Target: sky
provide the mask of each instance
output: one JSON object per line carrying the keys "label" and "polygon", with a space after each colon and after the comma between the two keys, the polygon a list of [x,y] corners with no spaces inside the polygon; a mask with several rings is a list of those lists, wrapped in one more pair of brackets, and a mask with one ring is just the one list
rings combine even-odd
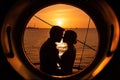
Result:
{"label": "sky", "polygon": [[[62,4],[55,4],[57,5],[52,5],[42,9],[35,14],[33,15],[36,15],[32,17],[28,23],[27,26],[27,27],[31,26],[29,27],[42,28],[51,28],[51,26],[42,21],[35,17],[36,16],[43,20],[52,25],[56,25],[60,26],[64,28],[87,28],[88,26],[89,18],[90,18],[85,12],[78,8],[70,5]],[[90,28],[95,28],[95,24],[94,23],[91,18],[90,21]]]}

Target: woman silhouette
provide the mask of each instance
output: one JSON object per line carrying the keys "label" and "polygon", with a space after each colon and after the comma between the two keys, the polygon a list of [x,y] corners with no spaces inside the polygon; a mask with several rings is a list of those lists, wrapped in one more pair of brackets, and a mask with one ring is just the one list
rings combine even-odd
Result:
{"label": "woman silhouette", "polygon": [[76,50],[74,46],[75,43],[76,45],[77,40],[76,42],[77,35],[74,31],[70,30],[67,30],[64,35],[63,42],[66,42],[68,46],[68,48],[66,52],[62,55],[60,61],[61,71],[61,75],[67,75],[72,74],[72,70],[74,63],[76,55]]}

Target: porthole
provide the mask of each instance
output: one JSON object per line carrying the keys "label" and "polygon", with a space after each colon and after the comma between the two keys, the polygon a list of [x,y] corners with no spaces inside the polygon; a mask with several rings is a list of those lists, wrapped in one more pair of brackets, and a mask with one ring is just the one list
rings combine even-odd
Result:
{"label": "porthole", "polygon": [[[70,79],[74,80],[79,79],[91,79],[95,77],[96,75],[100,73],[100,72],[107,64],[111,59],[114,54],[114,52],[116,49],[119,38],[119,27],[118,22],[115,15],[112,10],[109,6],[105,1],[90,1],[86,0],[76,1],[61,1],[57,0],[52,2],[48,1],[36,1],[30,0],[32,1],[19,1],[13,5],[13,6],[6,16],[5,21],[4,19],[1,35],[1,41],[3,49],[4,52],[8,61],[11,65],[20,75],[26,79],[63,79]],[[61,76],[51,75],[45,73],[39,70],[38,69],[31,61],[27,55],[26,57],[27,52],[24,43],[24,34],[26,30],[27,29],[25,29],[29,21],[33,16],[34,18],[35,13],[45,8],[53,5],[57,5],[58,4],[62,4],[66,5],[73,6],[80,10],[80,9],[88,15],[89,15],[91,21],[95,24],[98,37],[93,39],[99,39],[94,41],[98,41],[97,43],[96,54],[94,58],[93,62],[91,62],[89,66],[85,67],[82,71],[79,71],[73,74],[65,76]],[[92,47],[84,43],[87,47],[91,48]],[[89,19],[85,20],[87,21],[89,25]],[[59,25],[61,25],[61,23],[59,20]],[[38,30],[43,30],[41,29],[40,29]],[[28,40],[33,40],[31,39],[30,39]],[[79,41],[80,42],[82,43],[83,42]],[[31,47],[36,47],[34,46],[33,46]],[[94,49],[93,47],[92,50]]]}
{"label": "porthole", "polygon": [[[73,73],[84,70],[85,68],[91,64],[95,57],[97,52],[98,44],[98,35],[96,27],[91,18],[84,12],[78,8],[69,5],[61,4],[55,4],[57,5],[48,6],[48,7],[43,9],[39,11],[35,14],[34,15],[30,20],[27,25],[24,34],[24,44],[25,54],[38,70],[41,70],[39,69],[40,67],[40,49],[42,45],[50,36],[50,30],[53,25],[57,25],[62,27],[66,30],[72,30],[76,32],[77,34],[77,44],[74,45],[76,49],[76,55],[73,68]],[[48,21],[43,21],[46,20]],[[50,64],[49,62],[48,64]],[[71,17],[72,16],[74,17]],[[42,18],[44,19],[41,19]]]}

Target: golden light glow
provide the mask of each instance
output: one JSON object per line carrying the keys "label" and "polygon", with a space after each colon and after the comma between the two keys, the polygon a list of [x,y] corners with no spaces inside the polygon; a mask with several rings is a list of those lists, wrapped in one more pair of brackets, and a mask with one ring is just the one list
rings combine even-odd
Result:
{"label": "golden light glow", "polygon": [[63,25],[64,20],[60,18],[59,18],[57,19],[56,20],[57,25],[56,23],[56,25],[61,26]]}
{"label": "golden light glow", "polygon": [[114,28],[114,35],[111,47],[110,51],[113,52],[116,50],[118,43],[119,39],[120,35],[119,37],[120,34],[119,25],[117,21],[114,23],[117,23],[113,26]]}
{"label": "golden light glow", "polygon": [[[85,12],[80,9],[73,6],[62,4],[58,4],[50,6],[49,6],[43,9],[42,9],[35,14],[35,15],[49,23],[49,24],[54,25],[58,25],[65,28],[87,28],[88,24],[89,17]],[[27,26],[41,28],[50,28],[50,25],[47,24],[37,19],[33,16],[29,22],[28,22]],[[92,20],[91,21],[91,27],[94,28],[95,26]]]}
{"label": "golden light glow", "polygon": [[111,55],[110,57],[106,57],[96,69],[93,73],[92,76],[94,77],[106,66],[112,57]]}

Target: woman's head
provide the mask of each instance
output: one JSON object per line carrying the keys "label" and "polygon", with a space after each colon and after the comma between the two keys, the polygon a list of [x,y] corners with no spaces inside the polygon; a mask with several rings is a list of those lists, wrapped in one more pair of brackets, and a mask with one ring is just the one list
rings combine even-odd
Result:
{"label": "woman's head", "polygon": [[70,30],[67,30],[64,35],[63,41],[68,43],[75,44],[76,44],[77,40],[75,39],[77,39],[77,35],[74,31]]}

